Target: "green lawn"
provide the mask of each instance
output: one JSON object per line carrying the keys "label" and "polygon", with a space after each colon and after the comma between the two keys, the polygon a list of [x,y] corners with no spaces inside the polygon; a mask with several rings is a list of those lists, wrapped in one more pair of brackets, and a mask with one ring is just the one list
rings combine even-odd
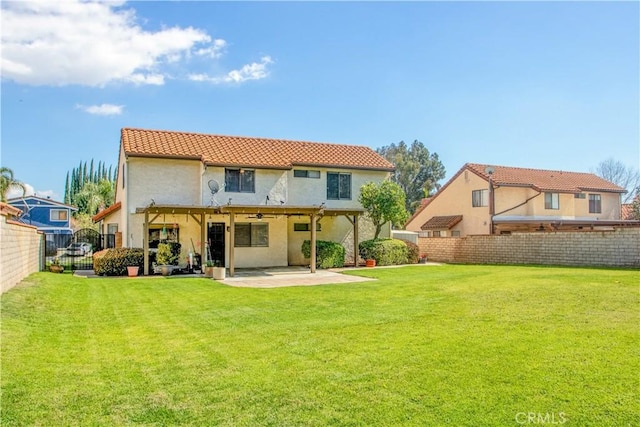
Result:
{"label": "green lawn", "polygon": [[639,382],[640,362],[639,329],[640,321],[639,272],[630,270],[478,266],[418,267],[361,270],[358,274],[376,277],[378,281],[339,285],[269,289],[230,288],[210,280],[189,278],[86,279],[40,272],[1,297],[1,338],[2,426],[218,425],[239,426],[414,425],[499,426],[540,424],[574,426],[640,426]]}

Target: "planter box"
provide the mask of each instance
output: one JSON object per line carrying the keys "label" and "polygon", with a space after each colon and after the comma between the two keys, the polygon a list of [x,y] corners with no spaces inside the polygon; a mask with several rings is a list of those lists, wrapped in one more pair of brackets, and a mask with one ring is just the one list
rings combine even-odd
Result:
{"label": "planter box", "polygon": [[366,267],[375,267],[376,265],[376,260],[374,259],[367,259],[366,262]]}
{"label": "planter box", "polygon": [[212,271],[212,278],[215,280],[224,280],[226,277],[226,268],[224,267],[211,267]]}

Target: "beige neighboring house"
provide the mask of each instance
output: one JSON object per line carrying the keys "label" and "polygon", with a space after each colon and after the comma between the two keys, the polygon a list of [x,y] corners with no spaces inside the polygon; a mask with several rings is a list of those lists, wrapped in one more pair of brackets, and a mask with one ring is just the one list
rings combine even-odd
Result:
{"label": "beige neighboring house", "polygon": [[[388,178],[393,166],[369,147],[300,141],[125,128],[121,132],[119,162],[115,205],[93,217],[104,233],[116,234],[116,242],[125,247],[139,247],[151,252],[160,241],[175,241],[182,245],[181,261],[187,260],[189,253],[204,254],[203,259],[210,259],[228,267],[231,276],[237,266],[242,268],[297,265],[309,265],[309,260],[302,257],[301,247],[304,240],[328,240],[344,244],[350,259],[357,253],[357,243],[373,236],[363,217],[364,211],[358,201],[360,187],[367,182],[380,182]],[[150,265],[145,265],[145,275],[149,272]]]}
{"label": "beige neighboring house", "polygon": [[406,230],[419,232],[424,237],[459,237],[471,235],[504,234],[521,231],[591,230],[629,224],[621,219],[621,196],[626,190],[593,174],[477,164],[467,163],[433,196],[425,200],[406,224]]}

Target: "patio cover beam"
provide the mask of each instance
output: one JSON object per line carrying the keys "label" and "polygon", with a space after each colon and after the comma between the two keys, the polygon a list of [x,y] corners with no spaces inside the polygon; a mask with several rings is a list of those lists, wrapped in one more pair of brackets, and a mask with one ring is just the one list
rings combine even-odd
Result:
{"label": "patio cover beam", "polygon": [[[161,205],[153,204],[148,206],[136,208],[136,213],[145,215],[144,222],[144,274],[149,275],[149,264],[148,260],[149,250],[148,236],[150,223],[154,221],[160,214],[187,215],[197,220],[195,215],[200,215],[201,255],[201,263],[206,262],[206,215],[219,214],[230,216],[229,237],[229,273],[232,278],[235,272],[235,256],[234,252],[235,240],[235,221],[236,215],[254,215],[258,214],[269,215],[300,216],[311,216],[311,239],[312,259],[315,260],[316,225],[318,219],[324,216],[347,216],[354,226],[354,257],[357,266],[358,252],[358,217],[364,213],[365,209],[344,209],[326,208],[322,204],[318,206],[266,205],[229,205],[215,206]],[[311,262],[311,272],[316,273],[315,262]],[[155,214],[150,221],[149,214]],[[353,216],[353,221],[348,217]]]}

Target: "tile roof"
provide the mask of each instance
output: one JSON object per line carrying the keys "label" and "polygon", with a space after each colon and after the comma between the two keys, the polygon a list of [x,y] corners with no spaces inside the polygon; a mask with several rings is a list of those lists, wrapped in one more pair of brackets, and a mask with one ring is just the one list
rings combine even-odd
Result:
{"label": "tile roof", "polygon": [[421,227],[422,230],[439,229],[449,229],[457,224],[462,221],[463,217],[462,215],[455,215],[451,216],[435,216],[430,219],[424,224]]}
{"label": "tile roof", "polygon": [[185,132],[123,128],[121,132],[121,143],[126,154],[130,156],[169,158],[200,159],[207,165],[224,166],[235,166],[284,169],[290,169],[295,166],[317,166],[375,170],[394,170],[393,165],[369,147],[361,146],[276,139],[249,137],[214,135]]}
{"label": "tile roof", "polygon": [[582,191],[600,191],[621,193],[626,192],[624,188],[618,186],[592,173],[584,173],[512,167],[467,163],[463,168],[467,168],[488,181],[489,175],[484,170],[490,166],[495,170],[491,176],[492,181],[497,185],[512,186],[522,186],[531,187],[539,191],[547,191],[573,193],[578,193]]}
{"label": "tile roof", "polygon": [[120,201],[113,204],[107,208],[102,210],[92,217],[92,220],[94,223],[99,221],[106,217],[108,215],[120,209],[121,207],[121,203]]}
{"label": "tile roof", "polygon": [[622,204],[621,207],[621,219],[624,220],[634,220],[635,218],[633,217],[634,213],[633,209],[633,205],[634,204],[631,203],[627,204]]}

